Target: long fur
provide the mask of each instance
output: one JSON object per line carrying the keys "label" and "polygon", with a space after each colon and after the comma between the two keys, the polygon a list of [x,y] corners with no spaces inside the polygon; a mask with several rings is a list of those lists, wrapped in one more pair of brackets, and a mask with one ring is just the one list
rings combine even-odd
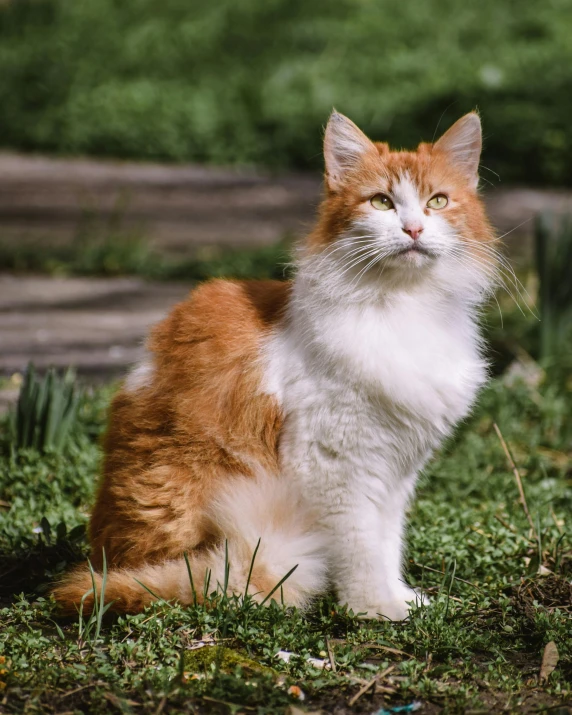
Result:
{"label": "long fur", "polygon": [[[212,281],[200,286],[150,333],[147,358],[130,375],[112,404],[102,479],[90,523],[91,563],[100,575],[105,553],[109,569],[105,598],[119,611],[139,611],[154,598],[138,581],[159,597],[187,604],[195,600],[183,556],[187,551],[198,599],[205,591],[225,582],[225,549],[230,560],[229,591],[264,599],[294,566],[281,594],[287,604],[303,606],[331,584],[341,602],[370,617],[404,618],[420,595],[405,583],[402,566],[407,508],[413,497],[417,476],[433,452],[468,413],[487,375],[476,314],[496,279],[495,239],[476,189],[481,138],[480,121],[474,112],[461,119],[436,144],[421,144],[415,152],[393,151],[385,144],[371,142],[353,122],[335,112],[325,135],[326,189],[317,224],[299,252],[294,281]],[[67,576],[53,591],[64,612],[73,612],[93,584],[86,566]],[[248,573],[258,540],[260,546],[249,583]]]}
{"label": "long fur", "polygon": [[[113,611],[134,613],[142,610],[157,597],[167,601],[175,601],[183,605],[203,602],[204,596],[223,589],[226,578],[228,594],[248,594],[259,602],[267,598],[279,583],[291,570],[296,569],[276,593],[275,598],[299,607],[305,607],[312,597],[326,588],[326,561],[324,555],[325,537],[314,529],[315,517],[301,498],[292,498],[291,490],[282,482],[262,477],[256,480],[237,479],[211,504],[208,517],[212,532],[217,534],[216,543],[209,548],[193,552],[182,558],[130,569],[113,569],[108,573],[104,597]],[[90,570],[83,566],[68,574],[52,591],[63,612],[70,615],[75,613],[83,599],[85,614],[93,608],[93,582]],[[96,591],[100,593],[103,575],[95,572]]]}

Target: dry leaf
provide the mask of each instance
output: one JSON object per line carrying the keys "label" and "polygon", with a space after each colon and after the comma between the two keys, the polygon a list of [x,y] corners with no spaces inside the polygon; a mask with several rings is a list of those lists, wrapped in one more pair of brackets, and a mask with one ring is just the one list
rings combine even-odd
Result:
{"label": "dry leaf", "polygon": [[554,641],[550,641],[545,647],[540,670],[540,682],[546,681],[557,665],[559,658],[558,650]]}
{"label": "dry leaf", "polygon": [[553,572],[541,564],[538,569],[537,574],[539,576],[546,576],[551,575],[554,573]]}

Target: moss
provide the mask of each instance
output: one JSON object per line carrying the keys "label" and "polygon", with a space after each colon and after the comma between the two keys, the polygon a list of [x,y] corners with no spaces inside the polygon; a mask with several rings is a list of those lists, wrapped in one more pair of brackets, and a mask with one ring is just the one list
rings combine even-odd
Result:
{"label": "moss", "polygon": [[243,652],[222,646],[207,646],[196,650],[187,651],[184,656],[185,671],[196,673],[201,673],[209,670],[213,663],[218,670],[227,673],[232,673],[238,665],[245,671],[255,673],[261,673],[274,676],[278,675],[273,669],[262,665],[250,658]]}

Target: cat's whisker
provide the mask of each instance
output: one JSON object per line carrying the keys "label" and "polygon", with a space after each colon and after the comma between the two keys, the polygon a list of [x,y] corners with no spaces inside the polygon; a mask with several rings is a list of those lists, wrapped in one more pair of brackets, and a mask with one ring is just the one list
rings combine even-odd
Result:
{"label": "cat's whisker", "polygon": [[497,241],[500,241],[515,231],[519,228],[533,220],[534,217],[528,217],[530,218],[526,219],[516,226],[511,229],[505,233],[497,237]]}
{"label": "cat's whisker", "polygon": [[[519,284],[522,286],[512,271],[506,272],[502,267],[496,266],[488,266],[478,261],[466,251],[461,253],[456,246],[447,254],[451,257],[456,256],[463,260],[463,265],[469,264],[482,270],[490,269],[488,274],[493,281],[493,284],[502,289],[509,295],[523,316],[526,317],[521,304],[522,302],[532,316],[538,319],[536,312],[532,309],[522,294]],[[512,284],[516,292],[516,296],[507,283],[507,279]],[[493,291],[493,295],[498,305],[498,301]]]}
{"label": "cat's whisker", "polygon": [[483,245],[479,242],[463,236],[456,237],[462,242],[453,248],[460,250],[466,250],[466,244],[470,245],[472,251],[477,252],[484,256],[491,258],[502,266],[508,271],[514,275],[514,278],[518,280],[511,265],[506,257],[496,249],[490,246]]}
{"label": "cat's whisker", "polygon": [[[341,243],[341,241],[337,242],[322,252],[322,257],[328,257],[332,255],[337,252],[349,249],[355,247],[359,249],[372,243],[369,238],[364,238],[362,239],[352,239],[354,240]],[[360,244],[357,247],[356,244]],[[351,256],[351,253],[347,254]]]}
{"label": "cat's whisker", "polygon": [[[534,302],[525,287],[516,275],[507,258],[490,247],[482,246],[477,242],[470,239],[463,239],[471,244],[471,248],[482,255],[492,258],[500,264],[496,268],[497,272],[506,280],[510,281],[521,300],[532,315],[537,319],[540,319],[534,307]],[[522,311],[519,302],[511,292],[506,284],[501,285],[512,298]]]}
{"label": "cat's whisker", "polygon": [[345,270],[340,274],[343,276],[350,270],[357,265],[375,255],[379,255],[381,252],[378,246],[373,247],[369,246],[367,251],[363,252],[348,263],[343,263]]}
{"label": "cat's whisker", "polygon": [[352,284],[353,285],[357,283],[361,277],[363,275],[374,265],[379,262],[381,262],[384,256],[382,255],[377,255],[363,268],[357,276],[353,279]]}

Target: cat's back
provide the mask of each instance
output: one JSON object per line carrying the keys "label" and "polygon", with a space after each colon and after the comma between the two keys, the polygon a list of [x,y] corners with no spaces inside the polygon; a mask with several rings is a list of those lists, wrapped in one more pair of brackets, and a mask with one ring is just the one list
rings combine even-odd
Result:
{"label": "cat's back", "polygon": [[182,302],[174,306],[168,316],[152,329],[147,344],[147,356],[130,374],[113,402],[106,448],[108,464],[128,444],[130,453],[156,451],[158,444],[180,445],[188,450],[191,444],[206,444],[214,434],[230,448],[229,441],[236,447],[252,440],[253,435],[267,432],[264,425],[274,426],[281,416],[277,402],[259,390],[262,374],[260,351],[265,337],[281,319],[290,291],[290,283],[277,281],[234,281],[218,279],[201,284]]}
{"label": "cat's back", "polygon": [[258,346],[261,337],[279,321],[285,308],[290,290],[290,283],[270,280],[255,280],[241,281],[216,279],[202,284],[191,292],[186,300],[176,305],[167,317],[152,330],[148,348],[159,357],[166,356],[170,361],[180,359],[197,361],[204,357],[212,358],[210,351],[215,351],[220,358],[232,358]]}
{"label": "cat's back", "polygon": [[151,399],[158,407],[166,398],[170,413],[177,412],[182,416],[201,415],[200,419],[220,419],[223,412],[228,416],[234,402],[248,402],[257,392],[256,383],[260,378],[260,349],[265,337],[280,321],[287,304],[291,286],[289,282],[266,280],[241,281],[217,279],[202,284],[193,290],[185,300],[175,305],[167,317],[152,329],[147,344],[148,356],[126,379],[122,393],[131,400]]}

